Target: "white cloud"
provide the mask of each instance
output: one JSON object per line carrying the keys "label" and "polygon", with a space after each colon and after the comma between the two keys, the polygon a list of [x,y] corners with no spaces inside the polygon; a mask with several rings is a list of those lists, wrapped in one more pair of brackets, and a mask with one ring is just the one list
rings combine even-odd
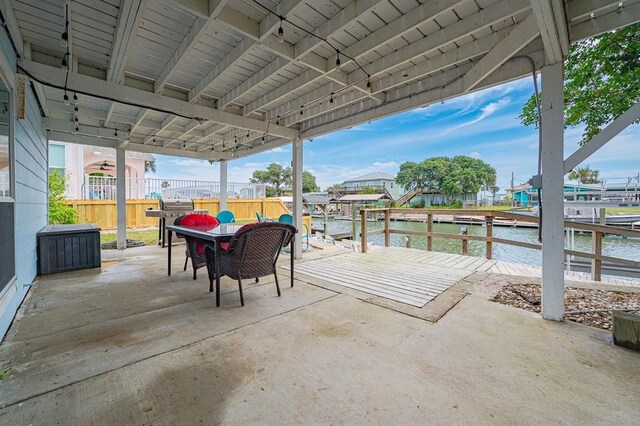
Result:
{"label": "white cloud", "polygon": [[467,156],[477,159],[480,159],[482,157],[480,153],[476,151],[472,152]]}
{"label": "white cloud", "polygon": [[457,130],[477,123],[491,116],[495,113],[502,108],[506,107],[510,102],[510,98],[506,97],[494,102],[492,102],[483,107],[479,116],[473,119],[466,122],[461,123],[457,125],[449,127],[440,133],[440,137],[441,136],[448,134]]}

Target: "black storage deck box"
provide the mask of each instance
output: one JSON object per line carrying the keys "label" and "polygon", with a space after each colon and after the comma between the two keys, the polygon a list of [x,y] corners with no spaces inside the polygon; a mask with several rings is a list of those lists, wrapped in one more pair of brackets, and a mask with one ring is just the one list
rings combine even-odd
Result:
{"label": "black storage deck box", "polygon": [[38,244],[38,274],[42,275],[84,269],[101,267],[100,230],[95,224],[73,224],[71,225],[50,225],[45,227],[37,234]]}

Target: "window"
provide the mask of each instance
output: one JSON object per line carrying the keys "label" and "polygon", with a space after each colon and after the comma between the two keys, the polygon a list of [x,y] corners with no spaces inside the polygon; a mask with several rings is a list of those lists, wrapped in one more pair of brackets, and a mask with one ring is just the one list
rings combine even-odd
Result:
{"label": "window", "polygon": [[50,144],[49,149],[49,173],[56,173],[60,176],[64,178],[66,173],[65,164],[65,145]]}

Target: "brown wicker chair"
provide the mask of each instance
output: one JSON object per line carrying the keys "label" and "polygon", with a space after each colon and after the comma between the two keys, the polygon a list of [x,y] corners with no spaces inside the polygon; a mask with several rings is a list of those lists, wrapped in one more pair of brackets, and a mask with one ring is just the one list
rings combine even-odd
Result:
{"label": "brown wicker chair", "polygon": [[[189,259],[191,259],[192,266],[193,270],[193,280],[197,280],[197,269],[199,269],[206,266],[206,256],[204,252],[200,253],[197,252],[198,240],[197,238],[187,236],[176,233],[177,238],[184,238],[186,243],[186,247],[185,252],[186,256],[183,270],[186,271]],[[186,216],[181,216],[175,219],[174,225],[181,226],[181,220],[189,215],[184,215]]]}
{"label": "brown wicker chair", "polygon": [[213,281],[216,277],[216,272],[223,276],[227,276],[238,281],[241,305],[244,306],[244,302],[242,286],[242,279],[255,278],[257,283],[259,277],[274,275],[278,296],[281,296],[276,269],[276,265],[281,249],[290,243],[297,229],[289,224],[270,222],[263,222],[246,225],[237,232],[231,240],[227,249],[220,251],[219,271],[214,271],[215,259],[215,250],[213,244],[207,244],[205,250],[210,283],[210,291],[213,291]]}

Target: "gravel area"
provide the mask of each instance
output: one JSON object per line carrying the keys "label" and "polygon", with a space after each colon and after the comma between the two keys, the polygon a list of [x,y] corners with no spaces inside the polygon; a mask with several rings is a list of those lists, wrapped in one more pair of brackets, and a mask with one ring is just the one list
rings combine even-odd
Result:
{"label": "gravel area", "polygon": [[[634,309],[640,314],[640,293],[636,293],[595,289],[574,288],[568,287],[565,292],[565,318],[571,321],[611,331],[612,325],[611,309]],[[501,289],[492,301],[539,313],[540,309],[541,288],[539,284],[508,284]]]}

